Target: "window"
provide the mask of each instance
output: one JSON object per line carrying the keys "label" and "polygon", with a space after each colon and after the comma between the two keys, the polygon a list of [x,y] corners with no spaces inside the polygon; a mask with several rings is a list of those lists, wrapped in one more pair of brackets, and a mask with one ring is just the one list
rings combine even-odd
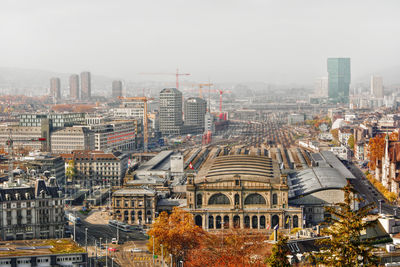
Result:
{"label": "window", "polygon": [[254,193],[247,196],[245,200],[245,205],[264,204],[266,204],[265,198],[259,194],[258,193]]}
{"label": "window", "polygon": [[272,203],[273,205],[277,205],[278,203],[278,198],[276,193],[274,193],[272,199]]}
{"label": "window", "polygon": [[210,197],[208,205],[229,205],[230,203],[230,202],[229,198],[225,195],[221,193],[217,193]]}

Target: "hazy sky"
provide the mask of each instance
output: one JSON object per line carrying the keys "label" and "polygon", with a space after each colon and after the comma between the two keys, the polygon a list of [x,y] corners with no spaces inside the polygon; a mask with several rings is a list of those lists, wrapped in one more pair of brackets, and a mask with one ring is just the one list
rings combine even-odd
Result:
{"label": "hazy sky", "polygon": [[259,81],[289,83],[312,83],[315,77],[326,75],[326,57],[352,57],[352,73],[354,78],[400,65],[400,0],[394,0],[291,0],[240,0],[139,0],[33,0],[0,0],[0,66],[11,67],[41,69],[68,73],[89,70],[93,73],[132,80],[150,78],[139,76],[139,72],[174,72],[178,65],[182,71],[192,73],[192,79],[200,81],[210,78],[217,82]]}

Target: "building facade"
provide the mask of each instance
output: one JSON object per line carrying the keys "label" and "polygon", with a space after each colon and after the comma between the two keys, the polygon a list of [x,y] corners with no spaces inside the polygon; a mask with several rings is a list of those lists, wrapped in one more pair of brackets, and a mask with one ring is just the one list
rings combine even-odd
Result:
{"label": "building facade", "polygon": [[89,72],[82,72],[81,75],[81,99],[88,100],[90,100],[91,96],[91,73]]}
{"label": "building facade", "polygon": [[122,81],[118,80],[116,80],[112,82],[112,98],[115,98],[122,97]]}
{"label": "building facade", "polygon": [[208,230],[216,230],[225,228],[270,229],[277,227],[287,229],[301,227],[302,212],[301,208],[292,208],[288,206],[288,196],[289,188],[286,182],[286,177],[280,174],[278,164],[267,157],[243,155],[218,156],[206,162],[199,172],[196,178],[189,177],[187,187],[187,209],[193,214],[196,225]]}
{"label": "building facade", "polygon": [[51,178],[48,183],[41,179],[36,180],[35,186],[23,185],[17,185],[3,186],[0,190],[0,219],[1,227],[0,231],[2,240],[42,239],[45,238],[62,238],[64,230],[64,207],[62,194],[56,183],[55,179]]}
{"label": "building facade", "polygon": [[120,152],[106,153],[102,151],[92,151],[79,150],[66,154],[61,154],[62,157],[67,164],[70,160],[74,160],[74,165],[77,175],[69,182],[73,184],[79,184],[83,187],[86,188],[98,185],[105,185],[120,186],[125,175],[128,165],[128,156]]}
{"label": "building facade", "polygon": [[113,215],[113,219],[124,222],[129,224],[138,225],[149,225],[153,223],[156,214],[157,194],[155,191],[149,189],[139,188],[125,188],[117,191],[113,193],[112,198]]}
{"label": "building facade", "polygon": [[94,132],[84,127],[68,127],[60,130],[57,130],[51,133],[51,152],[56,154],[65,153],[69,153],[74,150],[94,150],[95,146],[95,139]]}
{"label": "building facade", "polygon": [[349,103],[349,90],[351,79],[350,58],[328,58],[327,62],[328,76],[328,95],[331,101],[338,103]]}
{"label": "building facade", "polygon": [[160,93],[160,104],[159,117],[160,131],[162,135],[180,135],[182,130],[183,121],[182,116],[182,93],[178,90],[174,88],[164,88]]}
{"label": "building facade", "polygon": [[125,120],[121,121],[114,121],[100,124],[92,125],[87,128],[94,132],[95,140],[95,150],[111,151],[113,150],[126,151],[130,151],[135,149],[136,143],[136,128],[134,121],[130,120]]}
{"label": "building facade", "polygon": [[207,109],[207,103],[204,99],[196,97],[192,97],[185,100],[184,109],[184,124],[188,126],[192,126],[195,127],[197,132],[203,132],[204,130],[205,121],[205,117]]}
{"label": "building facade", "polygon": [[54,77],[50,79],[50,96],[57,99],[61,99],[61,85],[60,78],[56,77]]}
{"label": "building facade", "polygon": [[383,78],[379,76],[371,76],[371,85],[370,83],[371,91],[371,95],[376,98],[384,98],[383,80]]}
{"label": "building facade", "polygon": [[80,89],[79,84],[79,75],[75,74],[74,74],[70,76],[69,80],[70,98],[76,100],[80,98],[80,92],[79,94]]}

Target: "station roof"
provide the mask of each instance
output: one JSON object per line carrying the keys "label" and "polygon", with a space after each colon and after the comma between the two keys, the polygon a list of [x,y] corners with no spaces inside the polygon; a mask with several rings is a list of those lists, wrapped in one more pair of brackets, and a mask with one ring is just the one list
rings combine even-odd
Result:
{"label": "station roof", "polygon": [[197,176],[196,180],[200,181],[205,179],[208,181],[230,180],[237,175],[239,175],[241,180],[250,180],[268,182],[279,183],[280,179],[280,172],[278,164],[269,157],[248,155],[228,155],[226,156],[221,156],[207,160],[199,172]]}
{"label": "station roof", "polygon": [[300,196],[310,194],[319,191],[331,189],[340,189],[346,186],[347,182],[346,178],[341,174],[339,170],[331,167],[316,167],[314,168],[309,168],[298,172],[290,173],[288,176],[289,194],[289,198],[295,198]]}

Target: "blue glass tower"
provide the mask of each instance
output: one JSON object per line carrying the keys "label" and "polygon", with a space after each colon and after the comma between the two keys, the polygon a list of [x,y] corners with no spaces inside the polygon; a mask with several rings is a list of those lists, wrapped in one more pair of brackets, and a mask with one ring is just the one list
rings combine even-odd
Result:
{"label": "blue glass tower", "polygon": [[337,103],[349,103],[349,88],[351,79],[350,62],[350,58],[328,58],[327,62],[328,78],[328,94],[331,101]]}

